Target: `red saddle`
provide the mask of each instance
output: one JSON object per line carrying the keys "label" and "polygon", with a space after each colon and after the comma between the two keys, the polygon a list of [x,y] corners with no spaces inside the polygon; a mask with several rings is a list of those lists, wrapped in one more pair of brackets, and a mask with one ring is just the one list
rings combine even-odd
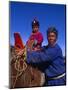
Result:
{"label": "red saddle", "polygon": [[19,33],[17,32],[15,32],[14,35],[15,42],[14,47],[17,49],[23,49],[25,46],[23,42]]}

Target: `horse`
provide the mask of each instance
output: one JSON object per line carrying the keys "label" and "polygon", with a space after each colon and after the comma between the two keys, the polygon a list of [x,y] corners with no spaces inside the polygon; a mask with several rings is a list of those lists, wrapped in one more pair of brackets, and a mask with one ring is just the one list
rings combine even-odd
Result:
{"label": "horse", "polygon": [[10,46],[10,53],[9,68],[9,82],[10,86],[9,84],[10,88],[21,88],[36,87],[43,86],[43,85],[45,81],[45,77],[44,73],[40,71],[36,66],[36,68],[31,66],[32,65],[27,64],[26,61],[27,60],[23,60],[24,58],[24,52],[22,56],[18,56],[17,54],[14,46]]}

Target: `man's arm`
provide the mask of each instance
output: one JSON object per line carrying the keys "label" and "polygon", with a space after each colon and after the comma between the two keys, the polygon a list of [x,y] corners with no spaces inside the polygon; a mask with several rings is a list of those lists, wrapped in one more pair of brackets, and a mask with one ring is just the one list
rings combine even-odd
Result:
{"label": "man's arm", "polygon": [[59,52],[58,54],[57,51],[52,49],[50,50],[49,50],[45,52],[35,52],[37,51],[29,52],[27,54],[27,62],[29,63],[33,62],[31,63],[39,63],[49,61],[49,62],[53,60],[58,57]]}

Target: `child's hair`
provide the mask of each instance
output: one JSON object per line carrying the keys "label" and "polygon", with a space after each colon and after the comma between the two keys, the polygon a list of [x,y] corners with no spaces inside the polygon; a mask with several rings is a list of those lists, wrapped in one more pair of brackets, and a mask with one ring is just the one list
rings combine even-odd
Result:
{"label": "child's hair", "polygon": [[54,33],[55,33],[57,39],[58,35],[58,32],[56,28],[54,27],[49,27],[47,31],[47,37],[48,35],[48,34],[53,32]]}
{"label": "child's hair", "polygon": [[39,20],[38,22],[35,18],[32,22],[32,29],[34,26],[38,26],[39,28]]}

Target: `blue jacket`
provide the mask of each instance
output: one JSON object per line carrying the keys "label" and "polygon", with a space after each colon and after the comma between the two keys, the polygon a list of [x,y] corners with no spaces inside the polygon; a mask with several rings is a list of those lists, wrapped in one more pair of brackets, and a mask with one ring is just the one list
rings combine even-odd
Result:
{"label": "blue jacket", "polygon": [[42,48],[42,51],[37,52],[35,51],[31,52],[27,52],[27,62],[30,63],[36,64],[40,65],[41,62],[43,64],[40,66],[42,71],[48,76],[46,77],[54,77],[64,73],[65,72],[65,68],[64,59],[63,57],[61,48],[56,44],[54,47],[49,46],[49,45]]}

